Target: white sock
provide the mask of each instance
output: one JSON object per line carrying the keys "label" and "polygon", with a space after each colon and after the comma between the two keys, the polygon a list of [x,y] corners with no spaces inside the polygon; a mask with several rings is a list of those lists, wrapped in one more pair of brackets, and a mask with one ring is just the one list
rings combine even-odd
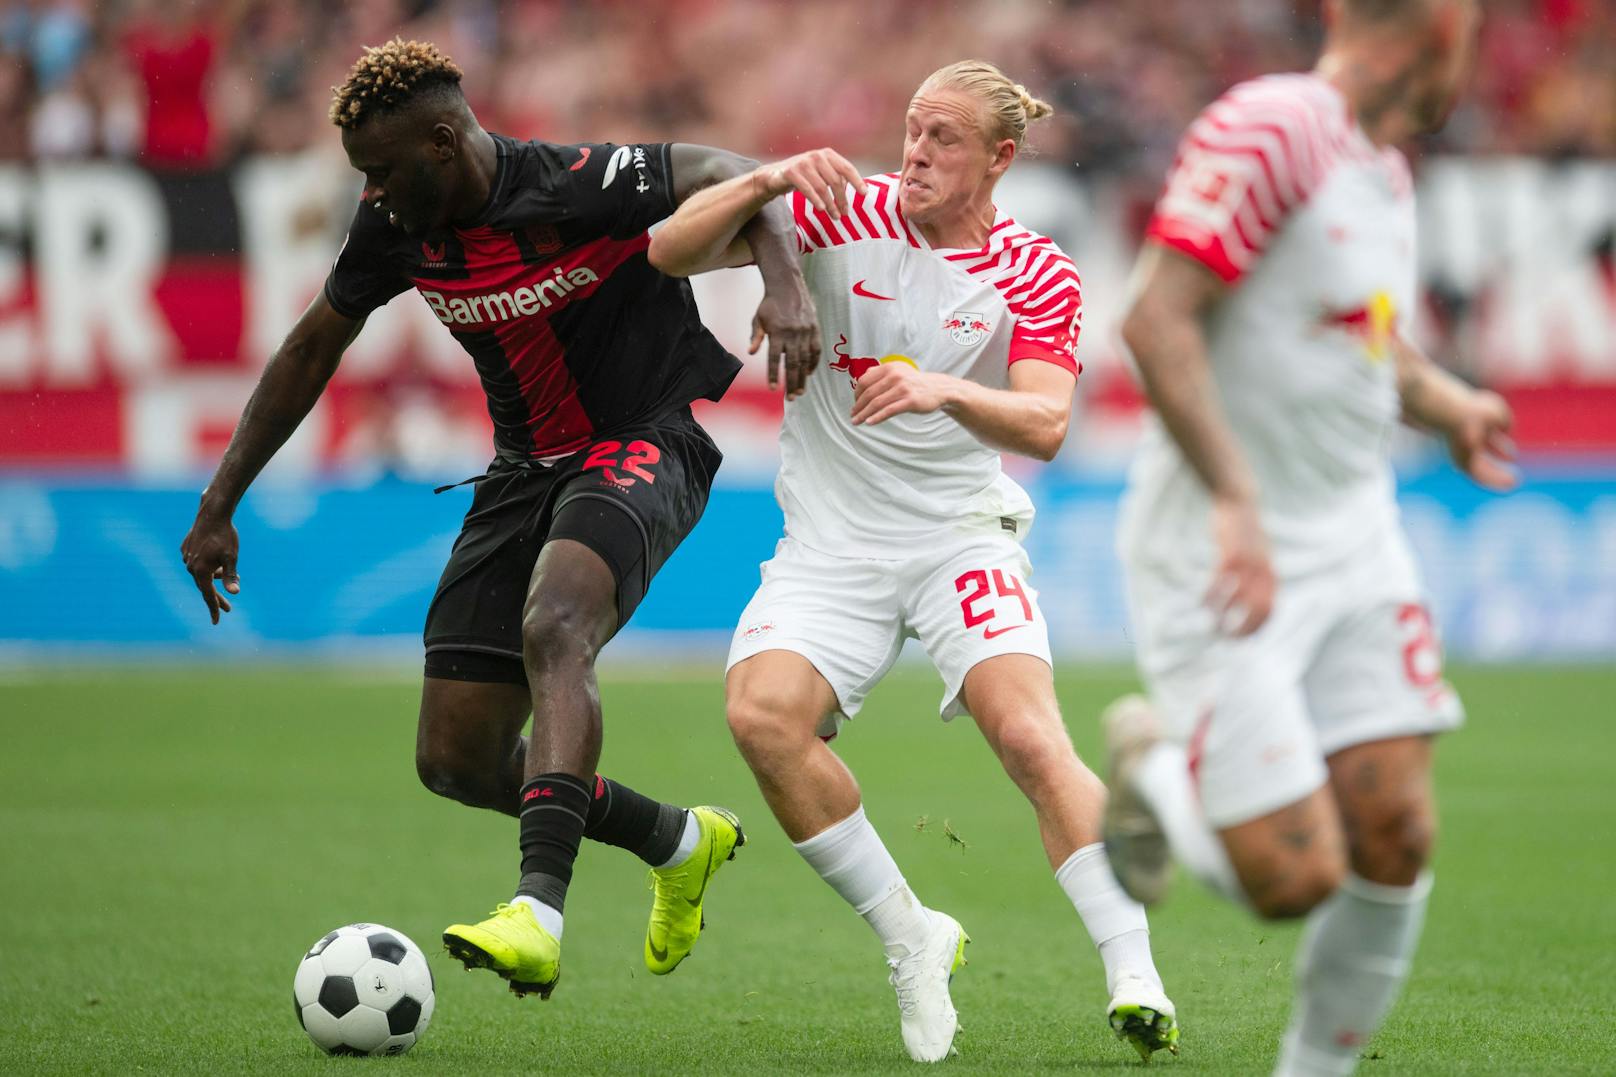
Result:
{"label": "white sock", "polygon": [[693,811],[686,810],[684,828],[678,845],[668,860],[656,867],[667,868],[681,863],[693,854],[701,836],[700,824]]}
{"label": "white sock", "polygon": [[1432,882],[1428,871],[1409,887],[1376,884],[1349,873],[1337,892],[1310,915],[1296,958],[1297,995],[1289,1027],[1282,1042],[1276,1074],[1291,1077],[1352,1074],[1362,1049],[1380,1025],[1406,979],[1419,938]]}
{"label": "white sock", "polygon": [[810,866],[871,925],[890,957],[900,957],[923,947],[930,921],[926,911],[909,888],[897,866],[860,806],[852,815],[794,846]]}
{"label": "white sock", "polygon": [[512,904],[525,904],[531,909],[537,922],[559,942],[563,932],[563,916],[562,912],[536,898],[526,895],[517,895],[512,900]]}
{"label": "white sock", "polygon": [[1139,978],[1158,988],[1162,986],[1150,950],[1148,925],[1144,908],[1125,894],[1112,872],[1103,843],[1094,843],[1077,850],[1055,871],[1056,880],[1071,901],[1104,962],[1108,990],[1114,993],[1119,976],[1126,975]]}
{"label": "white sock", "polygon": [[1206,819],[1194,790],[1186,754],[1181,746],[1164,741],[1151,747],[1136,773],[1135,790],[1146,799],[1163,829],[1176,859],[1192,874],[1217,892],[1243,905],[1247,900],[1222,843]]}

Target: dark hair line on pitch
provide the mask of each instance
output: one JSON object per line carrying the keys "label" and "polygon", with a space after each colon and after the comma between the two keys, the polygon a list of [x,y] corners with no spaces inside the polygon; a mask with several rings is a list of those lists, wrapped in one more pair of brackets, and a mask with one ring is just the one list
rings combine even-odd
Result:
{"label": "dark hair line on pitch", "polygon": [[329,117],[336,126],[350,130],[360,127],[372,116],[396,112],[419,100],[441,95],[447,104],[451,99],[464,101],[459,87],[463,76],[461,69],[432,43],[394,38],[382,45],[367,47],[350,70],[343,84],[334,88]]}

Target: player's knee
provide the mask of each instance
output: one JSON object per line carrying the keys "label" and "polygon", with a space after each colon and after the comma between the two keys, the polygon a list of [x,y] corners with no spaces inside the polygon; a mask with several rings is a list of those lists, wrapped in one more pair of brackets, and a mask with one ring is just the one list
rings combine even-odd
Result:
{"label": "player's knee", "polygon": [[1063,726],[1057,721],[1052,723],[1027,720],[1010,723],[1000,731],[997,747],[1001,762],[1009,775],[1023,790],[1072,781],[1072,770],[1079,765],[1073,748]]}
{"label": "player's knee", "polygon": [[1362,820],[1350,832],[1350,853],[1353,871],[1368,880],[1389,885],[1411,885],[1429,861],[1435,842],[1435,815],[1425,803],[1412,802],[1382,806],[1370,819]]}
{"label": "player's knee", "polygon": [[485,801],[484,792],[474,770],[461,755],[438,746],[418,745],[416,753],[416,768],[419,779],[425,787],[437,795],[465,804],[480,805]]}
{"label": "player's knee", "polygon": [[1308,914],[1338,889],[1346,873],[1345,857],[1320,855],[1294,862],[1272,876],[1246,888],[1254,911],[1265,919],[1280,920],[1299,918]]}
{"label": "player's knee", "polygon": [[733,739],[748,761],[755,764],[792,754],[806,742],[796,728],[800,723],[792,722],[789,705],[782,697],[749,692],[732,694],[726,701],[726,717]]}
{"label": "player's knee", "polygon": [[595,639],[598,616],[578,602],[560,598],[552,601],[530,602],[524,613],[521,633],[524,665],[530,670],[551,668],[571,663],[593,661],[596,647]]}

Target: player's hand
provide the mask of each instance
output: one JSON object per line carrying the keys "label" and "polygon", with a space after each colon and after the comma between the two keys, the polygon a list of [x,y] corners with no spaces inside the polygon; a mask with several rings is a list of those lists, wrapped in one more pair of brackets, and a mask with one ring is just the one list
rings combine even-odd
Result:
{"label": "player's hand", "polygon": [[808,377],[818,366],[821,347],[817,314],[809,291],[799,275],[792,286],[767,288],[753,320],[749,354],[756,354],[767,338],[767,370],[768,384],[771,390],[779,388],[783,364],[786,399],[795,399],[804,391]]}
{"label": "player's hand", "polygon": [[850,213],[851,205],[847,190],[849,184],[861,195],[865,189],[865,182],[856,168],[834,149],[822,148],[809,151],[770,165],[763,165],[753,173],[755,184],[771,198],[793,190],[800,191],[814,208],[838,219]]}
{"label": "player's hand", "polygon": [[1495,392],[1478,390],[1473,393],[1448,437],[1450,452],[1456,464],[1479,485],[1497,491],[1507,491],[1518,485],[1519,477],[1513,465],[1516,458],[1516,446],[1508,434],[1513,422],[1512,412],[1506,401]]}
{"label": "player's hand", "polygon": [[908,361],[894,361],[881,363],[861,376],[854,385],[854,401],[851,417],[854,425],[877,424],[898,414],[911,413],[925,414],[939,410],[948,402],[951,379],[946,376],[920,371]]}
{"label": "player's hand", "polygon": [[206,602],[213,624],[218,624],[221,611],[231,612],[231,602],[215,588],[213,580],[221,580],[225,591],[232,595],[240,593],[240,584],[236,569],[239,540],[237,532],[229,519],[200,509],[192,527],[181,544],[181,554],[187,569]]}
{"label": "player's hand", "polygon": [[1233,636],[1246,636],[1256,631],[1267,620],[1272,608],[1276,586],[1267,543],[1255,502],[1244,499],[1216,498],[1212,508],[1212,525],[1218,560],[1213,582],[1206,599],[1220,631]]}

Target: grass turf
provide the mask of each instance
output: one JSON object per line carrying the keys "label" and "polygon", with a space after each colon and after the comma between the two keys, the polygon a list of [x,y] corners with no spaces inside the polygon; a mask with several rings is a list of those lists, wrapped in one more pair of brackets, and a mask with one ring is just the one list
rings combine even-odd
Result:
{"label": "grass turf", "polygon": [[[569,903],[563,979],[552,1002],[512,999],[493,975],[464,973],[436,945],[443,924],[479,916],[509,894],[515,875],[514,824],[433,798],[413,777],[414,682],[289,669],[262,671],[78,671],[0,686],[0,1072],[441,1072],[909,1072],[879,951],[868,930],[798,861],[765,809],[723,726],[718,678],[618,676],[603,685],[608,731],[603,770],[657,797],[732,806],[746,819],[750,844],[713,884],[707,935],[674,977],[655,979],[639,957],[648,899],[643,866],[623,852],[586,844]],[[1614,796],[1608,774],[1616,670],[1458,670],[1471,724],[1438,753],[1444,824],[1431,917],[1412,982],[1360,1070],[1366,1074],[1611,1072],[1616,1051],[1611,984]],[[950,1072],[1118,1071],[1134,1058],[1106,1029],[1100,963],[1043,861],[1031,814],[968,724],[937,725],[935,679],[912,669],[893,676],[837,745],[864,784],[867,808],[920,896],[960,918],[975,940],[954,991],[964,1027]],[[1262,925],[1184,883],[1153,917],[1154,947],[1184,1025],[1183,1055],[1155,1067],[1202,1073],[1266,1074],[1287,1007],[1296,928]],[[438,979],[438,1014],[419,1047],[397,1060],[326,1059],[304,1038],[291,1011],[290,978],[303,950],[329,928],[362,919],[406,931],[427,949]],[[1097,757],[1096,711],[1131,682],[1122,671],[1065,674],[1060,693],[1079,750]]]}

